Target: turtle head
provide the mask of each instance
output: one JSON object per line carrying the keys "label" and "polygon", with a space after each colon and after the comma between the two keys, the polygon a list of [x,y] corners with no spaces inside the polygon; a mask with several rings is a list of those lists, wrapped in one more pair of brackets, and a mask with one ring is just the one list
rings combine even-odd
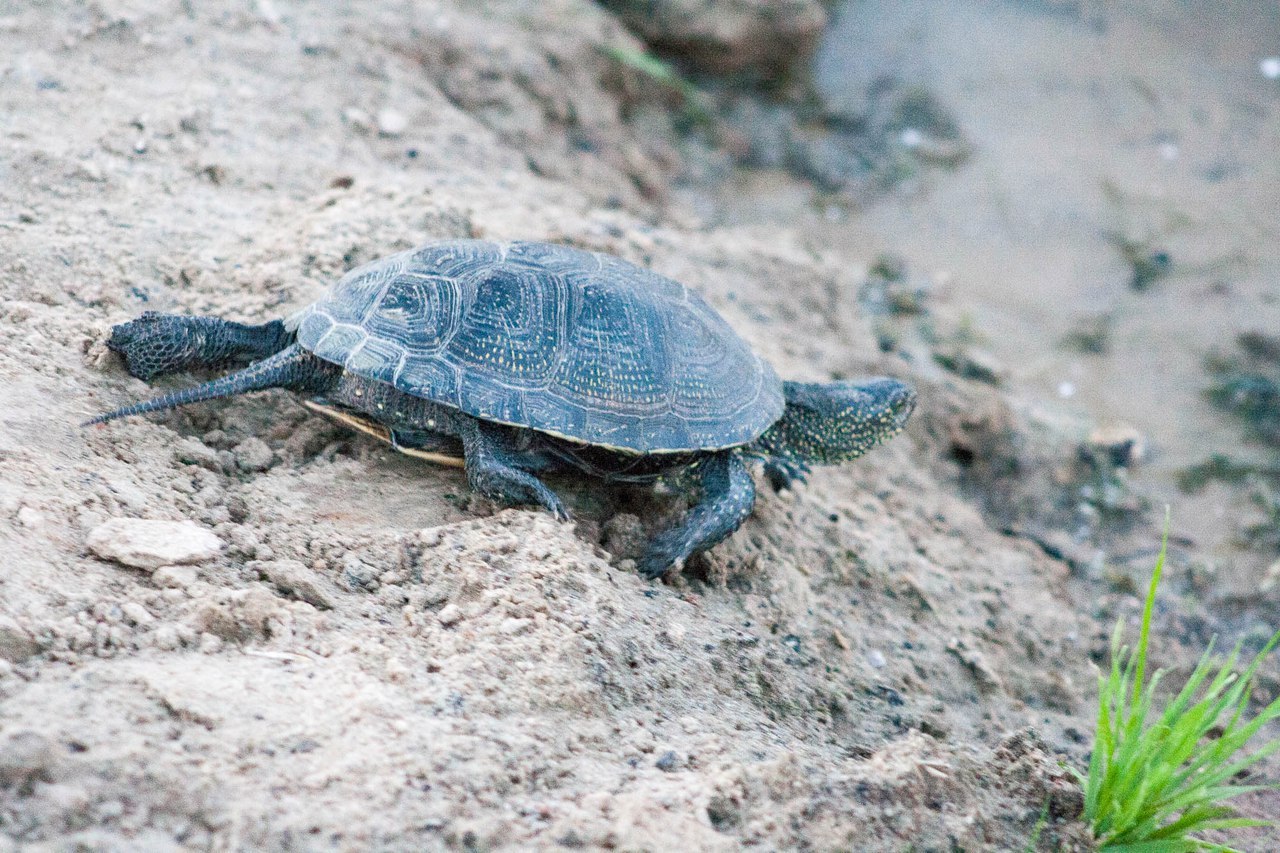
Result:
{"label": "turtle head", "polygon": [[914,408],[916,395],[912,387],[895,379],[880,378],[861,382],[806,383],[784,382],[785,412],[757,441],[757,447],[771,458],[804,464],[831,464],[855,459],[901,432]]}

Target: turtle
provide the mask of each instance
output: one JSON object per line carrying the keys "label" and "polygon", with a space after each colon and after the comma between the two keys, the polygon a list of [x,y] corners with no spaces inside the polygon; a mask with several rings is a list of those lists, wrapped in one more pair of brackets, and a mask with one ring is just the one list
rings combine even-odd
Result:
{"label": "turtle", "polygon": [[638,573],[653,579],[724,540],[748,518],[757,495],[751,465],[759,462],[775,490],[805,479],[812,465],[851,460],[902,431],[916,401],[913,387],[893,378],[817,383],[782,381],[717,312],[687,286],[617,257],[554,243],[451,240],[401,252],[352,269],[324,297],[289,317],[255,325],[215,318],[149,312],[113,328],[106,346],[122,357],[129,373],[143,381],[179,371],[247,365],[219,378],[99,415],[84,425],[265,389],[283,388],[303,395],[308,406],[411,455],[463,467],[472,489],[500,504],[541,506],[562,521],[570,518],[564,504],[540,477],[568,470],[619,483],[677,482],[699,496],[680,522],[654,536],[637,565]]}

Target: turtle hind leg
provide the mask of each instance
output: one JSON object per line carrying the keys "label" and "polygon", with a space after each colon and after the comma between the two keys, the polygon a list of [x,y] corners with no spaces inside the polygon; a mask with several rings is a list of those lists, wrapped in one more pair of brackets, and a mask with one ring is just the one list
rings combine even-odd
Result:
{"label": "turtle hind leg", "polygon": [[680,524],[658,535],[638,565],[639,574],[649,578],[659,577],[675,565],[682,565],[692,555],[708,550],[732,534],[750,514],[755,500],[754,482],[739,453],[729,451],[708,455],[699,466],[702,492],[702,500],[690,510]]}
{"label": "turtle hind leg", "polygon": [[509,449],[498,433],[489,425],[466,416],[460,416],[458,426],[458,436],[462,440],[465,457],[465,470],[471,487],[490,499],[503,504],[539,504],[561,521],[568,521],[569,514],[560,498],[535,476],[520,467],[520,454]]}
{"label": "turtle hind leg", "polygon": [[320,360],[295,343],[274,355],[256,362],[237,372],[191,387],[105,413],[84,422],[81,426],[90,426],[129,416],[175,408],[191,403],[273,388],[282,388],[305,393],[320,393],[335,384],[341,371],[339,367]]}
{"label": "turtle hind leg", "polygon": [[113,327],[107,346],[123,357],[129,373],[139,379],[148,380],[167,374],[197,368],[210,368],[263,359],[279,352],[292,343],[293,335],[286,330],[282,321],[276,320],[260,325],[248,325],[216,318],[173,315],[147,311],[136,319]]}

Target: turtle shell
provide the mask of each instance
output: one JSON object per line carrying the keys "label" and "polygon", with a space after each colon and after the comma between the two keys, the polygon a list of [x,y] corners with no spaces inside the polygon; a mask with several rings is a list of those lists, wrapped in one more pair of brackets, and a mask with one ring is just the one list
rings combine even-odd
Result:
{"label": "turtle shell", "polygon": [[351,271],[323,298],[289,319],[300,344],[317,356],[369,379],[388,383],[407,393],[451,406],[477,418],[532,429],[580,442],[632,453],[684,452],[725,448],[750,442],[781,416],[784,406],[781,383],[771,368],[698,295],[674,281],[611,256],[558,245],[532,242],[500,243],[467,240],[438,243],[382,259]]}

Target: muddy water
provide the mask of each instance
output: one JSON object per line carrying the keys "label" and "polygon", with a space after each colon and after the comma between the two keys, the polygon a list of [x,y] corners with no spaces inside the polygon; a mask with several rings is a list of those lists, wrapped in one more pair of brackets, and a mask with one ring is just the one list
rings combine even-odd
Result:
{"label": "muddy water", "polygon": [[[1054,407],[1105,424],[1130,424],[1146,436],[1150,449],[1135,482],[1157,501],[1171,502],[1177,531],[1191,537],[1229,585],[1252,586],[1273,555],[1243,552],[1236,544],[1240,527],[1259,518],[1242,493],[1217,485],[1191,497],[1176,490],[1175,474],[1214,451],[1257,460],[1265,451],[1245,442],[1238,424],[1212,408],[1204,398],[1206,354],[1227,348],[1242,331],[1280,331],[1280,80],[1270,79],[1264,60],[1280,54],[1280,4],[1257,2],[919,2],[872,3],[852,0],[838,15],[815,63],[819,85],[832,103],[857,112],[870,85],[883,74],[927,89],[952,111],[974,147],[970,160],[955,171],[930,174],[822,229],[839,244],[900,253],[915,268],[950,282],[937,296],[971,314],[988,347],[1010,370],[1012,389],[1035,405]],[[1119,240],[1172,257],[1171,273],[1138,292],[1131,285],[1133,270],[1118,245]],[[1103,316],[1110,319],[1110,347],[1105,354],[1083,354],[1060,343],[1079,323]]]}

